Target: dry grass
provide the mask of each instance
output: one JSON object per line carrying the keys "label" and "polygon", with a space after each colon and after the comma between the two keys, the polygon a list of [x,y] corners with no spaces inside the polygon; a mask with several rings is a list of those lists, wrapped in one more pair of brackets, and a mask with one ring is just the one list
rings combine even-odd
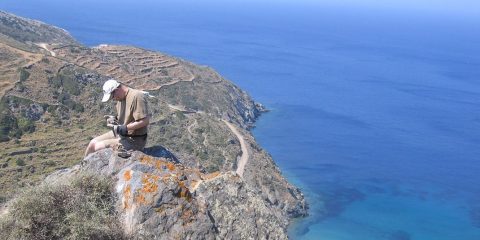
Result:
{"label": "dry grass", "polygon": [[66,182],[51,184],[44,184],[25,190],[10,204],[9,211],[0,221],[0,239],[121,239],[126,239],[123,233],[114,208],[116,199],[112,190],[113,184],[110,180],[90,174],[81,174]]}

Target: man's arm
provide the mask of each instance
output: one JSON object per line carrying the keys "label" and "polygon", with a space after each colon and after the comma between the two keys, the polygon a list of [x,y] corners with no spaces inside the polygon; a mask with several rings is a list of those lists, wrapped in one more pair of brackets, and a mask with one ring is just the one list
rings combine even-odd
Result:
{"label": "man's arm", "polygon": [[134,130],[139,129],[148,125],[149,123],[149,116],[148,116],[144,118],[134,122],[127,124],[127,130]]}

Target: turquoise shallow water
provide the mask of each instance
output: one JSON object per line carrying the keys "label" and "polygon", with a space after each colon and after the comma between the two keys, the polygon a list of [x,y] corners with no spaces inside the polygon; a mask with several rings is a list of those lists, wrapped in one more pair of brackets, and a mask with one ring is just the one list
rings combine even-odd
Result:
{"label": "turquoise shallow water", "polygon": [[447,203],[434,200],[422,200],[409,197],[401,197],[382,194],[373,194],[361,201],[357,201],[348,206],[344,212],[335,218],[325,220],[320,224],[315,224],[310,227],[311,231],[304,235],[305,239],[318,239],[320,235],[325,239],[358,239],[359,236],[369,236],[369,239],[429,239],[433,240],[454,239],[476,239],[478,236],[478,232],[468,227],[470,224],[469,216],[465,213],[465,209],[460,209]]}
{"label": "turquoise shallow water", "polygon": [[480,192],[479,183],[480,129],[480,32],[476,31],[478,20],[429,13],[389,10],[382,11],[324,4],[256,3],[185,2],[159,3],[155,1],[95,1],[67,2],[55,0],[17,2],[7,0],[0,2],[0,8],[26,17],[35,18],[65,28],[84,44],[94,46],[103,43],[135,45],[168,53],[201,64],[209,65],[250,93],[254,99],[266,105],[271,111],[260,118],[253,132],[258,142],[270,153],[288,178],[303,189],[311,205],[310,216],[291,225],[290,234],[293,239],[362,240],[453,239],[480,240]]}
{"label": "turquoise shallow water", "polygon": [[[305,126],[294,125],[294,129],[284,129],[284,135],[268,129],[277,129],[276,125],[284,125],[278,120],[284,118],[291,122],[293,120],[281,113],[283,108],[276,108],[270,113],[261,118],[255,131],[258,141],[270,151],[275,159],[285,159],[278,163],[290,180],[303,188],[312,207],[311,216],[293,224],[290,229],[290,235],[295,239],[339,239],[343,240],[366,239],[478,239],[480,235],[478,212],[478,194],[475,190],[475,179],[461,179],[462,173],[452,168],[449,179],[443,179],[444,175],[438,175],[434,164],[424,169],[414,169],[420,165],[391,169],[374,160],[368,167],[354,161],[346,163],[328,159],[321,161],[309,161],[305,158],[315,158],[315,154],[321,154],[322,149],[309,150],[314,153],[304,153],[310,145],[305,143],[308,132],[294,140],[289,133]],[[461,180],[466,185],[458,185]],[[473,172],[470,178],[475,177]],[[454,181],[455,177],[460,178]]]}

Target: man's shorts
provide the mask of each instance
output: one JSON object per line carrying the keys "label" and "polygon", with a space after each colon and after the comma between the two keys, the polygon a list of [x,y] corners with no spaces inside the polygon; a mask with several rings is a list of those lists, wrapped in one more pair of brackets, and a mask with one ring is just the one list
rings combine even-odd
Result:
{"label": "man's shorts", "polygon": [[143,135],[145,136],[126,137],[121,137],[119,143],[125,150],[134,150],[143,151],[147,141],[147,135]]}
{"label": "man's shorts", "polygon": [[136,150],[143,151],[144,148],[146,144],[147,136],[147,135],[135,137],[116,137],[114,136],[113,131],[109,131],[104,134],[95,138],[99,141],[103,141],[105,143],[106,147],[115,148],[120,148],[120,147],[126,150]]}

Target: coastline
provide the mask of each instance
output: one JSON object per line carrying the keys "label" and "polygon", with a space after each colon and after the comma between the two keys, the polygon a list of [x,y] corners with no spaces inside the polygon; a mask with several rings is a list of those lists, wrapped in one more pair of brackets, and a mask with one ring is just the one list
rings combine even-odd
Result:
{"label": "coastline", "polygon": [[[413,29],[401,19],[393,17],[386,22],[351,21],[363,16],[373,20],[377,13],[345,15],[341,8],[334,14],[318,14],[315,22],[297,19],[295,15],[285,16],[285,25],[279,26],[273,22],[252,25],[247,21],[237,21],[237,10],[230,12],[229,21],[220,20],[213,29],[209,26],[217,18],[204,18],[204,7],[198,9],[198,15],[183,17],[181,22],[169,21],[173,14],[150,15],[156,9],[151,7],[149,22],[142,23],[142,16],[131,18],[125,16],[136,16],[122,3],[117,4],[120,14],[95,9],[79,23],[70,16],[81,16],[82,8],[59,8],[70,15],[52,17],[50,12],[24,4],[6,1],[3,5],[26,16],[40,16],[44,21],[61,23],[62,28],[69,29],[82,41],[93,47],[102,42],[108,42],[131,46],[137,43],[144,49],[164,50],[171,56],[176,56],[213,67],[250,93],[255,99],[269,107],[279,104],[293,104],[291,108],[281,110],[280,116],[270,117],[276,110],[258,117],[258,127],[250,127],[261,148],[268,152],[290,183],[304,190],[305,200],[310,204],[309,215],[304,221],[313,221],[313,225],[294,218],[289,226],[294,232],[308,226],[310,230],[320,229],[324,232],[344,234],[341,239],[385,239],[385,236],[406,236],[401,231],[408,232],[415,240],[418,228],[404,225],[402,221],[413,222],[418,215],[407,211],[413,207],[433,204],[428,199],[443,196],[426,191],[432,185],[443,188],[449,193],[446,202],[469,202],[462,205],[466,217],[448,219],[464,227],[459,233],[471,232],[473,238],[463,234],[463,239],[479,239],[479,206],[476,202],[478,175],[477,155],[478,125],[475,107],[477,89],[475,78],[478,74],[477,61],[471,54],[479,50],[471,41],[479,35],[465,32],[476,25],[459,25],[439,19],[438,23],[421,22]],[[388,227],[376,225],[376,218],[371,218],[372,212],[361,212],[380,198],[346,202],[353,191],[381,191],[420,198],[414,205],[386,197],[383,201],[405,206],[399,214],[375,215],[379,218],[399,219],[396,224]],[[322,204],[328,205],[338,196],[339,206],[346,210],[315,225],[316,200],[322,215]],[[383,238],[378,238],[370,232],[347,227],[343,213],[353,218],[355,213],[364,218],[364,227],[386,234]],[[419,223],[431,229],[430,236],[448,235],[451,231],[443,221]],[[305,24],[320,31],[284,32],[293,27],[305,26]],[[445,216],[439,208],[428,217],[441,220]],[[404,189],[403,182],[413,180],[418,188]],[[270,138],[267,144],[255,133],[257,129]],[[196,125],[188,121],[190,133],[195,133]],[[290,161],[309,169],[297,170]],[[292,180],[297,178],[310,187],[304,187]],[[402,33],[404,43],[395,37]],[[351,29],[360,29],[370,26],[360,33]],[[319,194],[311,198],[308,190]],[[264,118],[270,119],[267,124],[260,124]],[[97,21],[105,17],[111,21]],[[391,23],[399,28],[391,29]],[[458,36],[453,40],[447,36]],[[170,9],[176,9],[173,2]],[[446,25],[440,29],[434,26]],[[291,146],[283,143],[291,141]]]}

